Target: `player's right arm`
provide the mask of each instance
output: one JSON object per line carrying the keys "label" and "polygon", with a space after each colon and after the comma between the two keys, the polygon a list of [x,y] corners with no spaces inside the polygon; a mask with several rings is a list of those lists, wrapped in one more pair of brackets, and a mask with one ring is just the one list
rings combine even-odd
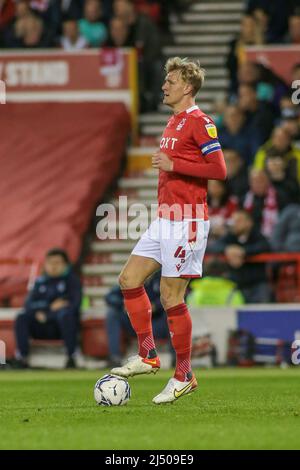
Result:
{"label": "player's right arm", "polygon": [[213,159],[204,162],[191,162],[177,158],[175,155],[171,160],[167,154],[160,152],[155,153],[152,159],[152,167],[169,172],[174,172],[185,175],[197,177],[205,179],[211,179],[224,180],[226,177],[226,167],[222,151],[221,151],[216,154],[216,151]]}
{"label": "player's right arm", "polygon": [[173,163],[173,171],[177,173],[189,176],[199,177],[204,179],[225,180],[227,175],[227,172],[224,158],[223,153],[221,149],[215,150],[211,156],[202,158],[204,159],[200,162],[188,162],[184,160],[174,158]]}

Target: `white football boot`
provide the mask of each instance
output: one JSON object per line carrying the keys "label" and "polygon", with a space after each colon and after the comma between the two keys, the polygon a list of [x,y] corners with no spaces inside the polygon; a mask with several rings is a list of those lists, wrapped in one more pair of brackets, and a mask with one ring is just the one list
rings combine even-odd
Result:
{"label": "white football boot", "polygon": [[160,366],[160,361],[158,356],[152,359],[143,358],[138,355],[128,358],[127,363],[120,367],[113,368],[111,371],[112,374],[117,375],[123,377],[131,377],[136,375],[145,374],[155,373],[159,370]]}
{"label": "white football boot", "polygon": [[195,376],[193,375],[191,380],[182,382],[174,378],[171,378],[166,386],[161,393],[154,397],[152,401],[156,404],[168,403],[172,402],[185,395],[192,393],[198,386],[197,381]]}

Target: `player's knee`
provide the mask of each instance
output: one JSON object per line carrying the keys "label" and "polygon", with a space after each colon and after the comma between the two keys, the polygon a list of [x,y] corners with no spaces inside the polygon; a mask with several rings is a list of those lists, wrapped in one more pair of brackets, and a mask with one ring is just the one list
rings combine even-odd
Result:
{"label": "player's knee", "polygon": [[127,271],[122,271],[119,277],[119,284],[121,289],[128,289],[138,287],[136,284],[136,280],[133,275],[132,277]]}

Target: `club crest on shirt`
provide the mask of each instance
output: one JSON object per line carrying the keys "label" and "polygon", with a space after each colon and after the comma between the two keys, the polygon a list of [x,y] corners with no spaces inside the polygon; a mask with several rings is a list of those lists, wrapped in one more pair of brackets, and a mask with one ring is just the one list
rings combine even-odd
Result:
{"label": "club crest on shirt", "polygon": [[180,131],[182,129],[186,122],[186,118],[183,118],[176,128],[177,131]]}
{"label": "club crest on shirt", "polygon": [[215,125],[210,123],[205,125],[206,130],[209,136],[209,137],[213,138],[217,138],[217,130]]}

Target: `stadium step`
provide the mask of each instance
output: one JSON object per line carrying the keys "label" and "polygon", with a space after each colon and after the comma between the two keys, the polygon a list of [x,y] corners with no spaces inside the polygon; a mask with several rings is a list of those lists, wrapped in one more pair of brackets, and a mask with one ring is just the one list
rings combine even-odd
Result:
{"label": "stadium step", "polygon": [[[200,44],[198,45],[207,44],[225,44],[229,42],[233,37],[232,32],[225,34],[220,33],[216,35],[206,34],[200,34],[200,30],[198,35],[192,34],[177,34],[174,39],[176,44],[183,45],[187,45],[185,44],[191,45]],[[202,28],[200,26],[199,30]]]}
{"label": "stadium step", "polygon": [[108,293],[109,289],[109,286],[101,286],[97,287],[85,287],[83,290],[84,295],[85,295],[91,298],[92,297],[99,297],[101,298]]}
{"label": "stadium step", "polygon": [[151,160],[154,153],[159,149],[156,145],[155,147],[149,146],[145,146],[143,147],[131,147],[128,151],[127,170],[130,174],[132,172],[143,171],[147,168],[151,167]]}
{"label": "stadium step", "polygon": [[191,5],[190,10],[192,12],[199,12],[203,13],[210,12],[240,12],[242,11],[244,7],[243,2],[239,1],[231,2],[220,0],[218,1],[212,1],[214,2],[206,1],[198,1],[198,2]]}
{"label": "stadium step", "polygon": [[131,241],[125,240],[119,240],[117,241],[96,241],[91,244],[91,251],[95,253],[106,253],[127,252],[131,251],[135,243],[135,241],[129,240]]}
{"label": "stadium step", "polygon": [[219,24],[219,28],[222,23],[230,23],[235,22],[235,24],[238,24],[241,18],[241,12],[227,13],[213,13],[204,11],[200,13],[196,12],[188,12],[183,14],[182,18],[185,24],[203,24],[212,23]]}
{"label": "stadium step", "polygon": [[[201,27],[197,24],[192,23],[184,24],[173,24],[171,27],[172,32],[176,34],[192,34],[197,35],[215,33],[220,33],[220,24],[214,24],[215,20],[213,16],[213,24],[201,24]],[[222,33],[238,33],[240,29],[240,25],[233,22],[229,22],[222,25]],[[203,17],[202,20],[203,23]]]}
{"label": "stadium step", "polygon": [[123,266],[123,264],[118,264],[114,263],[112,264],[103,264],[95,265],[91,264],[85,265],[82,266],[82,273],[85,275],[94,275],[113,274],[119,274]]}
{"label": "stadium step", "polygon": [[165,56],[169,57],[177,55],[184,55],[190,57],[197,56],[198,60],[203,58],[203,63],[205,60],[205,56],[215,55],[220,57],[228,52],[229,48],[228,44],[222,45],[206,45],[204,44],[200,46],[182,46],[176,45],[166,46],[162,49]]}
{"label": "stadium step", "polygon": [[[149,199],[142,202],[142,204],[146,206],[148,208],[152,205],[158,204],[157,203],[157,198],[153,198],[155,199]],[[136,199],[130,198],[130,199],[128,198],[127,202],[127,206],[128,208],[132,206],[141,203]],[[119,205],[120,202],[118,198],[116,198],[111,201],[115,208],[118,209],[119,209],[120,206]]]}
{"label": "stadium step", "polygon": [[[228,76],[225,67],[226,54],[229,50],[229,41],[240,31],[240,22],[244,6],[241,1],[213,0],[200,0],[193,3],[187,11],[180,17],[180,21],[173,22],[171,28],[174,39],[174,44],[164,46],[163,53],[166,59],[173,56],[184,56],[199,59],[202,66],[206,71],[206,81],[198,99],[198,103],[201,109],[213,117],[214,105],[215,100],[223,97],[228,85]],[[140,127],[142,136],[147,139],[154,138],[158,142],[164,129],[168,114],[164,107],[160,106],[158,113],[149,113],[141,116]]]}
{"label": "stadium step", "polygon": [[157,186],[157,177],[152,177],[154,178],[135,178],[137,179],[129,178],[123,178],[119,180],[119,188],[123,189],[136,188],[144,187],[145,188],[156,188]]}

